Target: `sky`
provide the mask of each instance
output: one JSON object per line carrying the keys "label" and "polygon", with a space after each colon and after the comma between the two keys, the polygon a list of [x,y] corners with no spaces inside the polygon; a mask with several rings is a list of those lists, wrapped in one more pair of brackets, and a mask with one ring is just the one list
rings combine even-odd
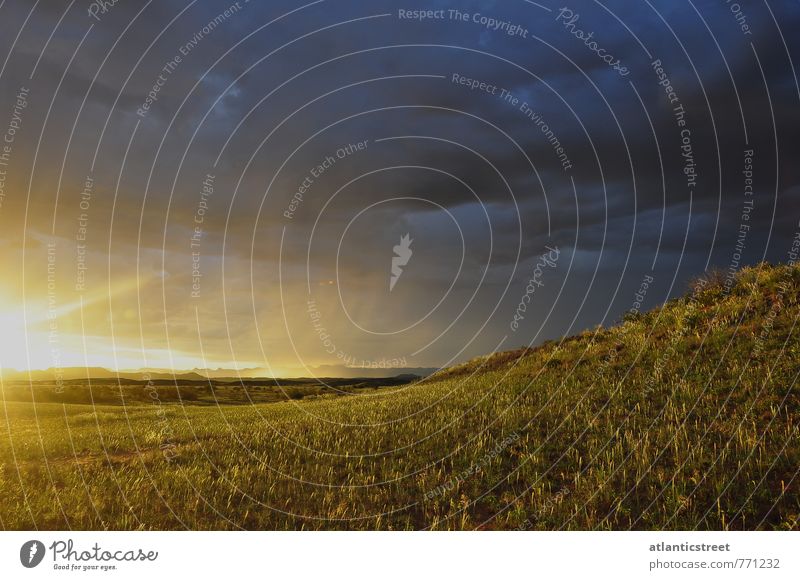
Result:
{"label": "sky", "polygon": [[688,280],[712,268],[730,272],[761,261],[783,262],[800,227],[800,89],[798,83],[800,4],[794,1],[530,2],[526,0],[429,2],[119,0],[115,3],[4,0],[0,7],[0,217],[0,369],[43,369],[87,365],[118,369],[262,368],[275,375],[310,375],[319,366],[435,367],[616,323],[631,307],[646,310],[686,291]]}

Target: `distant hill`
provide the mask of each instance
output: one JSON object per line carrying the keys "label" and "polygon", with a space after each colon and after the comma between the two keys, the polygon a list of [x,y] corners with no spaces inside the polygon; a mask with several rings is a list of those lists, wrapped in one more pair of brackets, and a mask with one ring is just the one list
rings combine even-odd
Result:
{"label": "distant hill", "polygon": [[52,382],[57,380],[70,381],[93,379],[109,380],[118,378],[126,380],[143,380],[144,373],[148,372],[151,380],[171,380],[176,376],[179,380],[196,381],[203,381],[207,378],[194,372],[178,372],[174,374],[169,372],[131,371],[118,373],[114,371],[100,367],[66,367],[68,368],[30,371],[4,371],[3,379],[9,381],[29,381]]}
{"label": "distant hill", "polygon": [[318,377],[362,378],[382,378],[406,375],[414,375],[418,377],[426,377],[439,370],[438,368],[420,367],[416,368],[412,367],[378,368],[356,367],[347,367],[343,365],[322,365],[309,368]]}
{"label": "distant hill", "polygon": [[[279,378],[321,378],[325,377],[332,378],[389,378],[401,375],[413,375],[417,377],[425,377],[439,370],[438,368],[424,367],[396,367],[384,368],[350,367],[343,365],[319,365],[297,370]],[[266,368],[248,368],[237,371],[229,369],[219,368],[217,369],[194,369],[193,372],[211,378],[221,379],[238,378],[262,378],[271,376],[273,372]]]}
{"label": "distant hill", "polygon": [[[206,382],[210,379],[225,380],[269,379],[270,375],[267,369],[259,368],[243,369],[239,371],[231,369],[195,369],[191,371],[181,371],[171,372],[163,369],[117,372],[99,367],[67,367],[69,368],[28,371],[5,370],[2,378],[7,381],[20,381],[53,382],[59,379],[63,381],[85,381],[89,379],[106,381],[111,380],[142,381],[146,372],[151,380],[168,381],[176,380],[181,381]],[[341,378],[345,379],[362,378],[390,378],[402,376],[426,377],[439,369],[433,368],[356,368],[339,365],[324,365],[309,368],[303,376],[294,375],[290,378],[313,378],[328,378]]]}

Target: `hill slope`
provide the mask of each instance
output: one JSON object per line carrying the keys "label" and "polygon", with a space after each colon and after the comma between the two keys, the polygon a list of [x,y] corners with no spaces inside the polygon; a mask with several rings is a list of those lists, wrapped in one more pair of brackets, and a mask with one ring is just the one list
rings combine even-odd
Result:
{"label": "hill slope", "polygon": [[473,529],[795,529],[799,527],[800,406],[797,381],[800,362],[798,331],[800,267],[762,265],[742,271],[728,289],[721,279],[697,285],[693,294],[608,329],[601,329],[536,348],[492,355],[436,374],[417,384],[368,395],[217,409],[153,404],[127,408],[124,414],[111,408],[38,404],[36,418],[30,404],[8,403],[0,416],[0,443],[0,517],[5,527],[62,527],[264,529]]}

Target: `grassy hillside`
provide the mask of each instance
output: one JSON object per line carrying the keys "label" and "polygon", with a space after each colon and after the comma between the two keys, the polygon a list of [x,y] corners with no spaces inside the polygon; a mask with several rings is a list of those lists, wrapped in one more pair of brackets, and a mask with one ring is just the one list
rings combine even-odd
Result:
{"label": "grassy hillside", "polygon": [[76,404],[5,402],[0,410],[0,527],[29,528],[374,529],[694,529],[797,529],[800,525],[800,465],[798,375],[800,360],[798,329],[800,268],[762,266],[741,271],[732,286],[717,278],[695,286],[692,294],[609,329],[592,331],[538,348],[492,355],[440,373],[420,383],[351,396],[252,405],[182,406],[156,399],[124,407],[94,407]]}

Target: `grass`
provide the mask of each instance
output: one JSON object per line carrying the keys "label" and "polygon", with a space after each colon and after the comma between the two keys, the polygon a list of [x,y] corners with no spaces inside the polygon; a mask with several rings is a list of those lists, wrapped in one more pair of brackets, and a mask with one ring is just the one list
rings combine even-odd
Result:
{"label": "grass", "polygon": [[379,379],[375,378],[280,379],[208,380],[127,380],[115,381],[111,379],[76,380],[64,381],[59,385],[51,381],[11,381],[4,384],[3,392],[5,401],[70,404],[127,406],[156,401],[163,403],[176,403],[184,405],[218,405],[268,403],[333,395],[352,395],[361,394],[389,386],[407,384],[413,380],[411,375],[402,375],[396,377]]}
{"label": "grass", "polygon": [[729,287],[715,277],[695,285],[691,294],[607,329],[598,329],[540,347],[490,355],[444,371],[415,384],[352,394],[253,404],[184,405],[154,398],[124,406],[8,401],[0,403],[0,527],[9,529],[602,529],[796,529],[800,527],[798,392],[800,353],[798,330],[800,267],[763,265],[741,271]]}

